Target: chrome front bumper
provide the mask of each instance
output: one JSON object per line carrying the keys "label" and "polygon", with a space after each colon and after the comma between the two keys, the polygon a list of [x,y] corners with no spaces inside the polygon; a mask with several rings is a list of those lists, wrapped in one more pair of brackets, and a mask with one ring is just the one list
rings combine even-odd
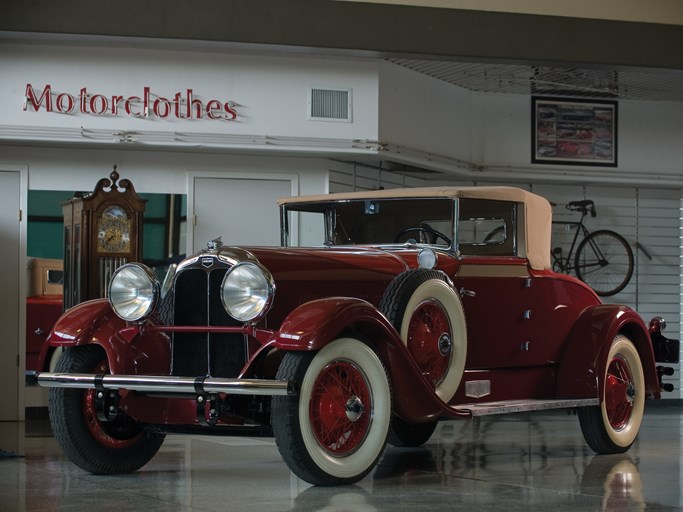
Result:
{"label": "chrome front bumper", "polygon": [[238,395],[251,395],[284,396],[295,394],[294,381],[288,381],[257,379],[233,379],[201,377],[152,376],[128,375],[59,373],[41,372],[26,372],[26,385],[31,387],[60,388],[95,389],[99,390],[112,389],[121,389],[149,393],[187,394],[189,396],[206,395],[222,393]]}

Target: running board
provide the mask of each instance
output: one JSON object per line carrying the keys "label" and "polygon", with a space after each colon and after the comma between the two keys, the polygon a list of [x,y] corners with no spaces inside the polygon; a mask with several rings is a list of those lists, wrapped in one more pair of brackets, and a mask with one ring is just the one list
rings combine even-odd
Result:
{"label": "running board", "polygon": [[463,404],[450,407],[459,411],[468,413],[474,417],[521,412],[548,410],[555,409],[569,409],[578,407],[593,406],[599,405],[599,399],[594,398],[590,399],[559,399],[537,400],[522,400],[491,402],[471,404]]}

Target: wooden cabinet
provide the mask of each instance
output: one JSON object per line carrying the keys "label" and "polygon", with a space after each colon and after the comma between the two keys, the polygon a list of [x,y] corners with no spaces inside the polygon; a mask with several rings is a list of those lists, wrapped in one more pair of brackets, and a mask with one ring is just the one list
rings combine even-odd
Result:
{"label": "wooden cabinet", "polygon": [[119,180],[116,164],[109,178],[99,179],[92,193],[77,195],[62,204],[64,221],[64,305],[67,309],[83,301],[107,296],[107,291],[110,279],[116,269],[125,263],[142,259],[143,220],[146,200],[139,198],[131,182],[126,179]]}

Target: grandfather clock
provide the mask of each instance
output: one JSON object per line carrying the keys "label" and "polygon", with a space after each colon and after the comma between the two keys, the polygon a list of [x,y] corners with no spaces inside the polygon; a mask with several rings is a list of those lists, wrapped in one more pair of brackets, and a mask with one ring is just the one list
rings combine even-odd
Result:
{"label": "grandfather clock", "polygon": [[123,264],[132,261],[140,261],[142,257],[143,220],[146,200],[139,198],[130,180],[124,179],[120,180],[115,164],[109,178],[100,179],[92,193],[76,195],[62,204],[64,221],[64,308],[67,309],[83,301],[96,298],[106,297],[109,282],[114,271]]}

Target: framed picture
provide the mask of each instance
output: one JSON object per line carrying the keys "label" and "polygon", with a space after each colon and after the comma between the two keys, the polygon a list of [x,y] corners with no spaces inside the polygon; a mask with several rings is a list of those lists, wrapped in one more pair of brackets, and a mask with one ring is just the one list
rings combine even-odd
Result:
{"label": "framed picture", "polygon": [[617,166],[617,123],[618,105],[616,101],[600,100],[588,100],[540,97],[532,97],[532,163],[547,163],[580,165]]}

